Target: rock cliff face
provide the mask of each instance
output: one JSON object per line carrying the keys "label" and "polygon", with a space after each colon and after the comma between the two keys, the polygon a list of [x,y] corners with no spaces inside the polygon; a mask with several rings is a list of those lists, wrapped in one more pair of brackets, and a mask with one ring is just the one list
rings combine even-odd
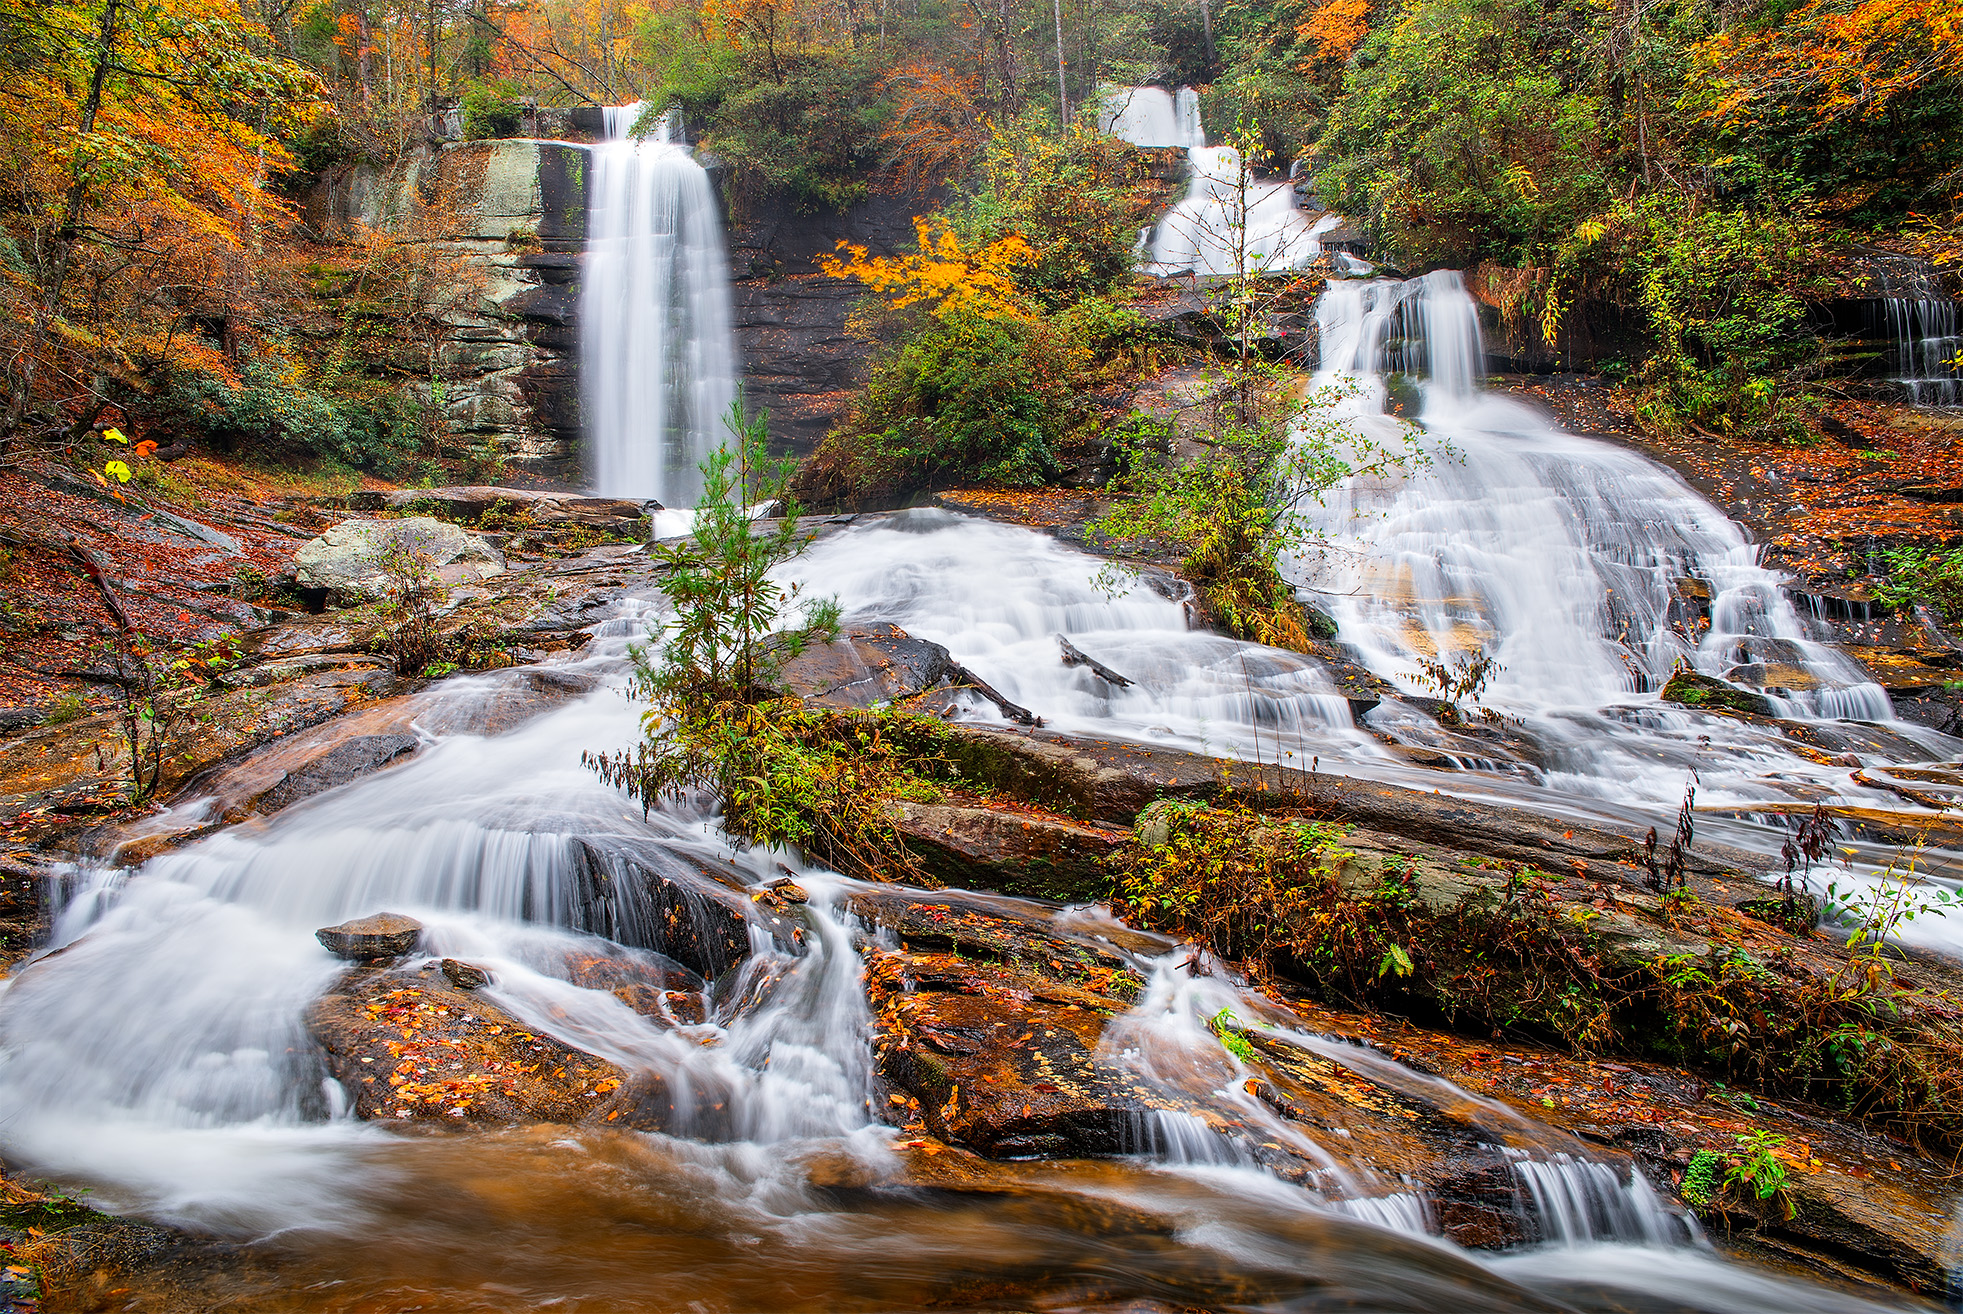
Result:
{"label": "rock cliff face", "polygon": [[[308,221],[323,232],[355,223],[408,230],[461,257],[474,286],[443,315],[446,332],[433,351],[450,449],[489,451],[525,469],[576,478],[580,424],[576,362],[579,259],[585,241],[587,150],[578,145],[529,139],[436,143],[411,154],[388,175],[361,164],[324,174],[303,208]],[[405,344],[405,352],[425,358],[426,344]]]}
{"label": "rock cliff face", "polygon": [[866,247],[873,256],[892,255],[913,238],[912,216],[929,213],[940,201],[933,195],[874,195],[841,213],[801,214],[782,206],[766,206],[734,223],[730,238],[734,319],[749,400],[770,410],[773,444],[800,456],[811,453],[864,375],[870,346],[846,331],[846,318],[862,290],[855,282],[823,276],[816,261],[843,241]]}
{"label": "rock cliff face", "polygon": [[[302,206],[309,224],[323,233],[352,224],[426,229],[444,249],[461,254],[479,286],[445,317],[447,333],[435,353],[452,453],[491,450],[518,468],[574,481],[580,478],[579,291],[587,227],[588,149],[574,142],[513,139],[430,143],[387,175],[367,165],[341,167],[323,175]],[[802,214],[784,207],[766,207],[734,224],[729,238],[736,329],[751,403],[768,408],[778,448],[804,455],[814,448],[863,370],[869,347],[844,330],[858,287],[820,274],[816,259],[846,240],[889,255],[912,236],[911,216],[932,209],[934,198],[876,196],[842,213]],[[561,126],[573,136],[591,136],[598,127],[575,118]],[[404,354],[424,358],[426,344],[404,343]]]}

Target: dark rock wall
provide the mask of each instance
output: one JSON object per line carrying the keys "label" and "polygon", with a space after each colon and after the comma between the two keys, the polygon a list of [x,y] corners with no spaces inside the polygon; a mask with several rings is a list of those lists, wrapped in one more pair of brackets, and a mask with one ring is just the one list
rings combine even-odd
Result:
{"label": "dark rock wall", "polygon": [[893,255],[914,238],[913,216],[929,213],[941,200],[938,196],[876,194],[840,213],[801,213],[784,206],[761,207],[733,223],[729,239],[735,324],[750,404],[768,408],[773,446],[801,457],[811,453],[864,376],[872,348],[846,331],[846,319],[862,290],[855,282],[826,277],[819,270],[818,257],[833,253],[841,240],[862,246],[873,256]]}

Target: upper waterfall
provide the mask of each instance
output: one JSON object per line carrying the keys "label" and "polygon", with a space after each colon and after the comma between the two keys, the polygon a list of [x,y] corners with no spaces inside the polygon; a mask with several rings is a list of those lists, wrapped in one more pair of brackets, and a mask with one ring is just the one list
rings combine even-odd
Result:
{"label": "upper waterfall", "polygon": [[[1410,686],[1420,662],[1483,650],[1503,664],[1490,689],[1495,703],[1510,710],[1595,706],[1659,687],[1679,663],[1758,687],[1796,714],[1880,720],[1893,716],[1885,693],[1855,664],[1809,636],[1806,627],[1739,527],[1664,468],[1633,452],[1564,432],[1523,404],[1483,391],[1484,363],[1476,305],[1456,272],[1438,271],[1420,279],[1333,280],[1318,305],[1322,383],[1352,390],[1342,405],[1358,433],[1393,450],[1403,444],[1406,422],[1384,414],[1387,371],[1423,375],[1418,466],[1399,479],[1360,479],[1336,490],[1316,518],[1333,551],[1297,562],[1297,572],[1323,591],[1343,634],[1375,671]],[[1676,601],[1686,581],[1698,581],[1711,596],[1709,628],[1685,627]]]}
{"label": "upper waterfall", "polygon": [[581,311],[582,388],[588,476],[601,494],[654,499],[668,505],[693,506],[702,486],[698,466],[725,438],[724,423],[739,375],[721,218],[709,175],[684,145],[669,140],[667,118],[643,140],[632,134],[644,107],[638,104],[606,109],[607,141],[593,147],[588,244]]}
{"label": "upper waterfall", "polygon": [[1099,90],[1098,129],[1144,148],[1192,148],[1205,146],[1206,141],[1197,92],[1182,86],[1175,94],[1155,86],[1125,86],[1101,84]]}
{"label": "upper waterfall", "polygon": [[1208,146],[1196,91],[1185,87],[1172,94],[1157,86],[1101,86],[1098,128],[1142,148],[1186,148],[1191,176],[1187,193],[1141,242],[1140,258],[1145,272],[1163,275],[1190,272],[1202,275],[1223,275],[1239,267],[1247,271],[1300,269],[1321,254],[1320,235],[1340,222],[1333,213],[1313,219],[1298,209],[1292,183],[1258,180],[1234,147]]}

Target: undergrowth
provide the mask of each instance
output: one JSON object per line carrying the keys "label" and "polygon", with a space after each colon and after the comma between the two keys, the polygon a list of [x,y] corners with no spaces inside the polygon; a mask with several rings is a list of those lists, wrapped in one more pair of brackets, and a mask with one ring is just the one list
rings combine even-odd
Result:
{"label": "undergrowth", "polygon": [[[1144,925],[1193,940],[1266,976],[1307,986],[1318,996],[1347,1005],[1385,1007],[1488,1035],[1515,1034],[1586,1053],[1617,1052],[1693,1067],[1764,1091],[1842,1109],[1922,1143],[1963,1145],[1963,1012],[1948,994],[1904,985],[1877,955],[1848,956],[1828,971],[1785,951],[1759,957],[1718,939],[1704,953],[1659,954],[1601,932],[1597,909],[1561,894],[1562,876],[1487,860],[1494,873],[1452,897],[1424,889],[1417,860],[1397,857],[1367,864],[1343,848],[1344,827],[1315,817],[1163,800],[1141,817],[1137,839],[1115,857],[1114,890],[1123,914]],[[1696,895],[1686,894],[1645,915],[1668,921],[1696,914]]]}

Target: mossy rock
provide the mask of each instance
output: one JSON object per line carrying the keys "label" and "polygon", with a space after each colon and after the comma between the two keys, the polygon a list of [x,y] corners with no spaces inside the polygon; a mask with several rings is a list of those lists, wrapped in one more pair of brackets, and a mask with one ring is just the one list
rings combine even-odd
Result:
{"label": "mossy rock", "polygon": [[1660,694],[1662,700],[1701,710],[1723,710],[1770,717],[1779,715],[1777,706],[1764,695],[1691,670],[1679,670],[1670,677]]}

